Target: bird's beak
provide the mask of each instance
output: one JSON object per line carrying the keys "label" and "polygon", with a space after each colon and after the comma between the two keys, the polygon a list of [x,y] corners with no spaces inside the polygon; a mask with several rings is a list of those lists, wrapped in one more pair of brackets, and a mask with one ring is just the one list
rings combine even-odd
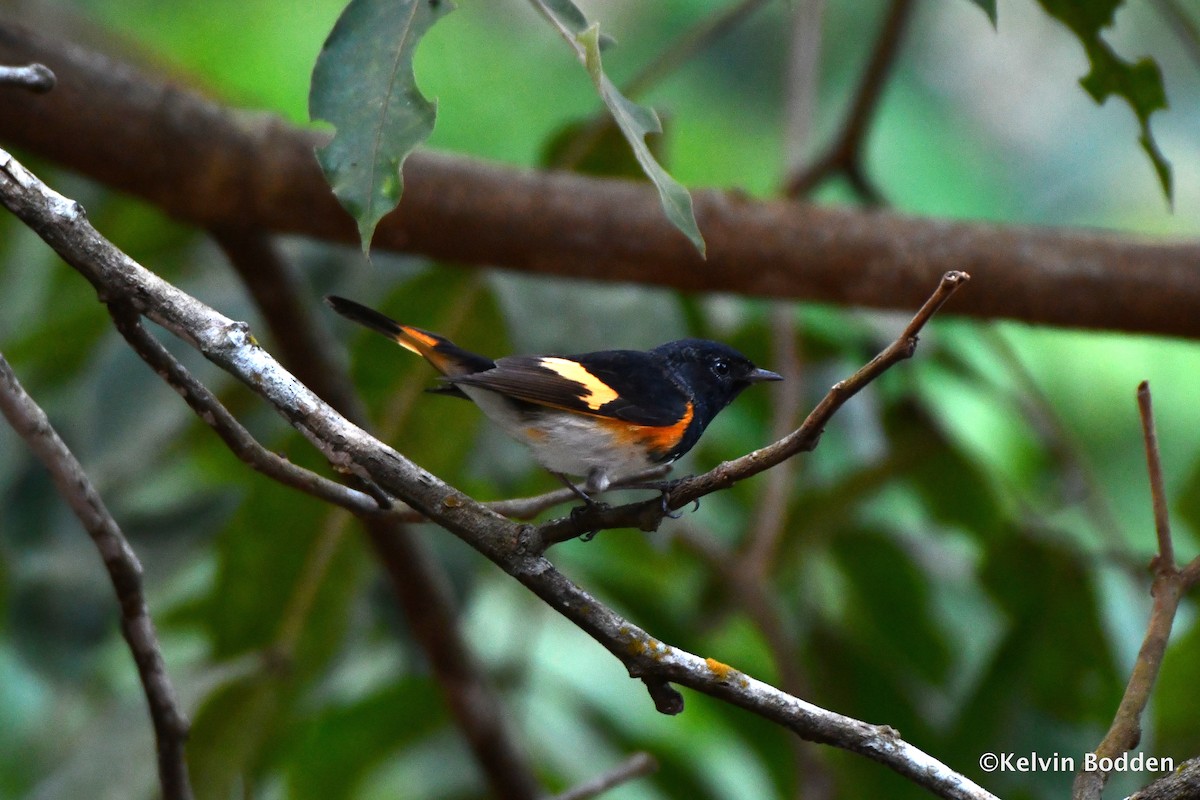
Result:
{"label": "bird's beak", "polygon": [[784,377],[772,371],[760,368],[757,368],[747,376],[748,381],[752,383],[758,382],[777,381],[782,381]]}

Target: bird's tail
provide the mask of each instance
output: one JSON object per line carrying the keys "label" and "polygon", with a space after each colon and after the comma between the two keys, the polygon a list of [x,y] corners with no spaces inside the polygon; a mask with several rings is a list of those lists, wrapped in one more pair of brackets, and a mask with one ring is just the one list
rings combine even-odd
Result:
{"label": "bird's tail", "polygon": [[451,377],[484,371],[495,366],[492,360],[464,349],[442,336],[411,326],[403,325],[375,310],[346,298],[330,295],[325,298],[328,305],[339,314],[353,321],[378,332],[391,339],[403,347],[421,356],[442,374]]}

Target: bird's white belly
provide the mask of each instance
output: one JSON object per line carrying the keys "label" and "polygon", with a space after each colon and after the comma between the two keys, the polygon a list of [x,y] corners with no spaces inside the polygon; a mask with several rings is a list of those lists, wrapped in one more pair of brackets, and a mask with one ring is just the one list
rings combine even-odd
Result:
{"label": "bird's white belly", "polygon": [[546,408],[545,412],[534,419],[526,418],[505,399],[488,390],[461,386],[486,415],[514,438],[528,446],[539,464],[553,472],[573,476],[587,476],[590,489],[601,492],[612,481],[643,471],[655,463],[647,458],[645,449],[620,440],[616,433],[598,424],[595,418]]}

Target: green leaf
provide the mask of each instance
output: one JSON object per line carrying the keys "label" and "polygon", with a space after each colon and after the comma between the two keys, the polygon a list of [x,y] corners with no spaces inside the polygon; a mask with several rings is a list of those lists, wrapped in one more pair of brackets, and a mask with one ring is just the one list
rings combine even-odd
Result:
{"label": "green leaf", "polygon": [[1118,56],[1101,36],[1102,30],[1112,25],[1115,13],[1123,0],[1095,0],[1088,2],[1073,0],[1038,0],[1044,10],[1069,28],[1082,44],[1091,64],[1091,71],[1080,81],[1082,86],[1099,105],[1114,94],[1124,99],[1135,113],[1141,126],[1140,144],[1149,157],[1168,201],[1173,198],[1173,183],[1171,167],[1154,140],[1150,125],[1150,117],[1153,112],[1168,107],[1161,71],[1154,59],[1144,58],[1133,64]]}
{"label": "green leaf", "polygon": [[662,206],[669,220],[692,241],[693,245],[704,255],[706,248],[695,219],[692,198],[686,188],[667,173],[654,157],[645,141],[645,135],[662,133],[659,117],[652,109],[638,105],[624,96],[604,73],[601,61],[599,27],[594,23],[576,38],[584,48],[588,72],[607,107],[629,143],[642,169],[658,189]]}
{"label": "green leaf", "polygon": [[695,219],[692,199],[688,191],[659,164],[645,141],[647,134],[662,134],[661,121],[652,109],[638,105],[624,96],[603,71],[601,52],[610,42],[600,34],[598,22],[589,25],[586,17],[571,0],[539,0],[539,6],[570,42],[583,62],[601,98],[629,144],[642,170],[658,190],[663,209],[671,223],[687,236],[703,257],[707,249]]}
{"label": "green leaf", "polygon": [[451,0],[352,0],[337,21],[315,64],[308,105],[312,119],[329,121],[338,129],[331,143],[318,150],[317,158],[338,200],[357,221],[364,254],[369,252],[370,242],[379,220],[398,205],[403,187],[401,168],[406,157],[432,133],[437,107],[420,93],[415,81],[413,57],[421,38],[437,20],[455,8]]}
{"label": "green leaf", "polygon": [[986,14],[994,28],[997,24],[997,11],[996,0],[970,0]]}

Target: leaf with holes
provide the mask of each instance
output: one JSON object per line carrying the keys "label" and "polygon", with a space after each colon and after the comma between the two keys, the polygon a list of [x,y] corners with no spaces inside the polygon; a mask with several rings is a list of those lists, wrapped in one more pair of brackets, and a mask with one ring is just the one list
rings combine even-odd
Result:
{"label": "leaf with holes", "polygon": [[401,168],[405,158],[432,133],[437,105],[424,97],[416,85],[412,58],[422,37],[437,20],[455,8],[449,0],[351,0],[337,21],[314,65],[308,106],[312,120],[327,120],[337,128],[333,139],[316,156],[337,199],[356,220],[364,253],[369,252],[370,242],[379,220],[398,205],[403,187]]}
{"label": "leaf with holes", "polygon": [[1154,111],[1168,107],[1161,71],[1154,59],[1144,58],[1134,63],[1122,59],[1101,36],[1101,32],[1113,24],[1115,12],[1124,0],[1093,0],[1089,2],[1074,0],[1038,0],[1047,13],[1067,26],[1081,42],[1090,61],[1091,71],[1079,82],[1099,105],[1112,95],[1123,98],[1135,113],[1141,126],[1139,141],[1151,161],[1163,190],[1169,201],[1174,196],[1171,166],[1162,153],[1151,132],[1150,117]]}

